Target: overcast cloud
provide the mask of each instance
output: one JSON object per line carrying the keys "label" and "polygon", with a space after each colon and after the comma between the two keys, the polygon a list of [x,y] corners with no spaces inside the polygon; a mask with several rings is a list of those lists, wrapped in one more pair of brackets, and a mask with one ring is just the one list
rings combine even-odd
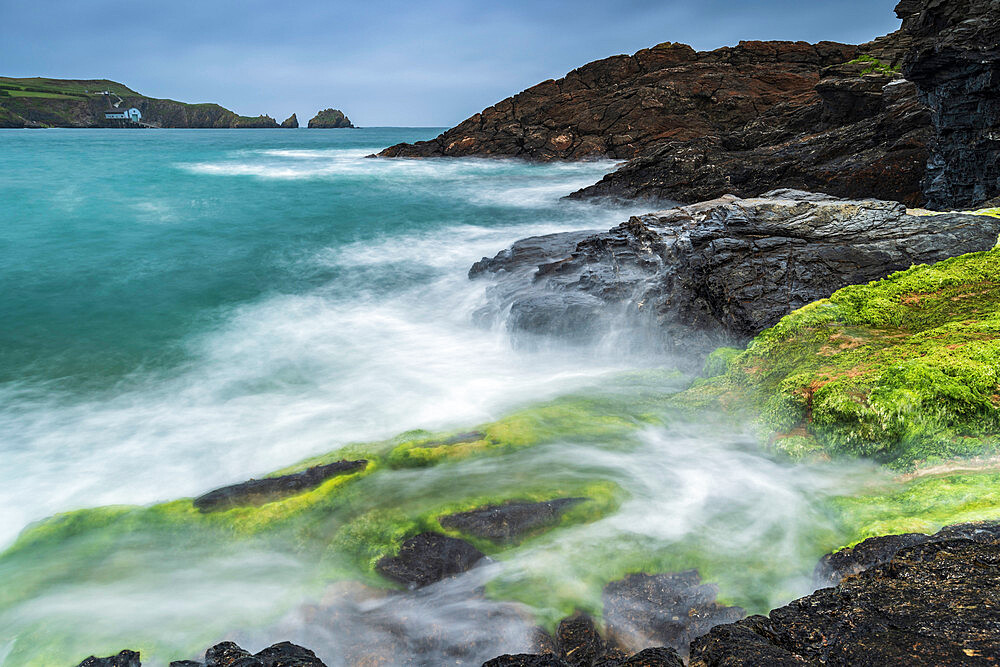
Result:
{"label": "overcast cloud", "polygon": [[832,40],[858,44],[899,28],[891,0],[622,0],[597,3],[562,0],[506,0],[501,2],[365,0],[346,2],[322,0],[177,0],[154,2],[143,0],[0,0],[0,75],[114,79],[150,96],[193,102],[217,102],[244,115],[270,114],[280,121],[295,111],[303,123],[322,107],[340,107],[359,125],[451,126],[492,103],[543,80],[558,77],[584,63],[618,53],[629,53],[665,41],[680,41],[702,50],[735,44],[742,39]]}

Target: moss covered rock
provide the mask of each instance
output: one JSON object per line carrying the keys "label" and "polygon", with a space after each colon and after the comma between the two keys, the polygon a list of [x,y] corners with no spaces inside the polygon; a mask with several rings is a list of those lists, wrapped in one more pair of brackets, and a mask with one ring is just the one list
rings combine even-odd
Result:
{"label": "moss covered rock", "polygon": [[733,412],[753,412],[776,449],[793,456],[865,456],[899,470],[928,465],[959,457],[993,454],[1000,441],[1000,248],[950,259],[933,265],[921,265],[865,285],[850,286],[794,312],[755,338],[743,353],[729,360],[726,373],[700,383],[675,399],[678,405],[705,407],[720,406]]}

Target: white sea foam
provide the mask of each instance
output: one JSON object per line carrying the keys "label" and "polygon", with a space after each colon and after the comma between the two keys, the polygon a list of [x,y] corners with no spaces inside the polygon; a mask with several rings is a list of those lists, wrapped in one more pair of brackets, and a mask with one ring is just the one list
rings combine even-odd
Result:
{"label": "white sea foam", "polygon": [[[607,373],[631,366],[635,361],[613,350],[595,354],[582,365],[579,350],[518,350],[502,328],[483,329],[470,316],[483,303],[484,284],[466,279],[470,264],[525,236],[587,226],[608,228],[625,213],[571,203],[580,216],[558,222],[542,219],[502,228],[461,224],[332,247],[293,260],[301,274],[331,270],[341,277],[307,292],[270,296],[228,311],[208,331],[187,341],[191,363],[168,374],[140,370],[115,389],[93,398],[66,396],[42,386],[8,385],[0,396],[0,431],[4,431],[4,471],[0,488],[0,545],[8,542],[29,522],[66,509],[114,503],[145,503],[188,495],[274,469],[352,441],[387,437],[411,428],[461,427],[492,419],[514,406],[594,383]],[[415,182],[426,189],[445,172],[467,180],[467,190],[451,188],[454,197],[485,189],[498,205],[524,203],[517,178],[492,183],[480,173],[512,168],[501,161],[470,160],[455,164],[361,159],[365,151],[277,151],[327,160],[332,152],[336,168],[360,171],[411,170],[432,175]],[[570,190],[581,168],[557,167],[539,187],[554,199]],[[367,271],[383,276],[399,272],[399,284],[389,292],[370,289]],[[135,205],[137,219],[171,215],[159,202],[146,200]],[[409,285],[407,275],[414,271],[431,277]]]}

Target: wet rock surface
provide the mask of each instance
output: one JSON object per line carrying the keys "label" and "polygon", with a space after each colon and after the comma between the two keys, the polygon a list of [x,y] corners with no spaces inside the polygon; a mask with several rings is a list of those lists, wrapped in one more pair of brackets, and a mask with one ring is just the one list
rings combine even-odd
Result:
{"label": "wet rock surface", "polygon": [[662,647],[645,649],[633,655],[609,642],[604,640],[590,617],[585,614],[578,613],[561,621],[549,646],[541,646],[544,652],[533,654],[511,654],[498,657],[484,663],[482,667],[680,667],[684,664],[673,648]]}
{"label": "wet rock surface", "polygon": [[321,601],[304,606],[283,620],[270,634],[288,637],[330,659],[331,667],[343,665],[480,665],[485,660],[511,649],[535,651],[536,620],[527,608],[513,603],[490,600],[483,595],[482,578],[471,573],[464,577],[445,580],[433,586],[411,591],[388,591],[348,582],[332,585]]}
{"label": "wet rock surface", "polygon": [[665,646],[676,650],[682,655],[686,655],[691,640],[707,632],[716,625],[735,622],[747,615],[742,608],[722,605],[716,602],[718,587],[711,584],[702,584],[697,570],[654,575],[634,574],[608,585],[604,591],[604,619],[607,635],[616,645],[635,650],[650,646]]}
{"label": "wet rock surface", "polygon": [[487,506],[466,512],[457,513],[441,517],[439,521],[443,527],[501,543],[508,542],[539,529],[555,525],[565,511],[578,504],[587,501],[587,498],[560,498],[549,501],[539,502],[521,502],[513,501],[500,505]]}
{"label": "wet rock surface", "polygon": [[905,59],[903,74],[919,88],[922,101],[930,108],[935,132],[930,145],[931,155],[924,187],[930,207],[939,209],[972,208],[1000,195],[1000,5],[994,0],[904,0],[896,6],[896,13],[903,21],[902,31],[915,43]]}
{"label": "wet rock surface", "polygon": [[855,575],[870,568],[890,561],[898,552],[907,547],[931,542],[955,539],[964,539],[984,543],[1000,541],[1000,523],[990,522],[974,522],[949,526],[934,534],[912,533],[872,537],[852,547],[843,549],[823,557],[817,566],[813,576],[817,587],[834,586],[846,577]]}
{"label": "wet rock surface", "polygon": [[942,531],[944,538],[903,547],[888,561],[843,580],[836,588],[826,588],[770,613],[768,617],[754,616],[731,625],[718,626],[691,644],[691,667],[770,665],[996,665],[1000,657],[1000,541],[986,539],[993,532],[972,529],[982,542],[966,538],[968,526],[950,534]]}
{"label": "wet rock surface", "polygon": [[195,499],[193,505],[203,512],[223,511],[238,506],[259,505],[313,489],[329,479],[341,475],[357,472],[364,469],[368,462],[364,460],[348,461],[344,460],[329,464],[315,466],[301,472],[271,478],[255,479],[214,490]]}
{"label": "wet rock surface", "polygon": [[140,654],[137,652],[129,650],[124,650],[113,656],[105,657],[91,656],[82,661],[78,667],[141,667]]}
{"label": "wet rock surface", "polygon": [[666,140],[682,141],[715,134],[726,128],[741,127],[778,104],[791,108],[811,106],[817,99],[815,90],[822,68],[851,60],[858,52],[857,47],[828,42],[813,45],[802,42],[749,42],[708,52],[696,52],[685,44],[664,43],[629,56],[621,55],[589,63],[558,80],[548,80],[492,106],[432,140],[390,147],[379,154],[384,157],[416,157],[490,155],[544,160],[604,157],[629,159]]}
{"label": "wet rock surface", "polygon": [[423,587],[469,570],[484,558],[484,554],[466,541],[436,533],[428,532],[411,537],[403,542],[398,555],[382,557],[376,565],[376,571],[388,578],[406,585],[411,589]]}
{"label": "wet rock surface", "polygon": [[570,338],[594,336],[626,319],[635,329],[650,325],[666,349],[685,353],[711,350],[729,341],[745,339],[773,325],[786,314],[848,285],[866,283],[915,264],[939,261],[955,255],[993,248],[1000,230],[1000,221],[994,218],[957,214],[914,216],[896,202],[872,200],[844,200],[798,191],[776,191],[754,199],[728,197],[635,217],[606,233],[554,235],[523,240],[472,267],[469,277],[494,279],[487,291],[493,313],[506,313],[510,330]]}

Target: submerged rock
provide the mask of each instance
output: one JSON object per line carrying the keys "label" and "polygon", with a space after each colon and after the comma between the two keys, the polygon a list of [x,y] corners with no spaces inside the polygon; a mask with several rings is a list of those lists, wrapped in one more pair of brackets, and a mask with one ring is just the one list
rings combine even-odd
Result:
{"label": "submerged rock", "polygon": [[523,502],[511,501],[501,505],[493,505],[441,517],[439,521],[443,527],[497,542],[508,542],[540,528],[551,526],[558,523],[560,516],[570,508],[589,499],[585,498],[560,498],[549,501],[539,502]]}
{"label": "submerged rock", "polygon": [[517,654],[500,656],[484,663],[482,667],[683,667],[683,662],[674,649],[666,647],[648,648],[632,655],[603,639],[590,616],[579,612],[560,622],[550,651],[537,654]]}
{"label": "submerged rock", "polygon": [[78,667],[141,667],[140,654],[137,652],[129,650],[124,650],[113,656],[100,658],[95,656],[91,656],[82,661]]}
{"label": "submerged rock", "polygon": [[320,602],[304,606],[281,622],[275,632],[292,637],[299,643],[334,656],[344,665],[451,664],[479,665],[486,659],[512,649],[534,651],[536,643],[532,641],[536,620],[529,610],[518,604],[486,599],[479,579],[471,576],[451,579],[435,586],[412,591],[386,591],[351,582],[341,582],[330,587]]}
{"label": "submerged rock", "polygon": [[870,200],[849,201],[800,191],[777,191],[749,200],[732,196],[636,217],[606,233],[557,235],[523,240],[492,258],[485,258],[471,268],[470,277],[493,277],[488,293],[494,313],[509,312],[507,323],[511,330],[558,336],[594,336],[628,318],[634,323],[652,324],[666,348],[684,352],[705,352],[729,340],[750,337],[777,323],[781,317],[844,286],[868,282],[909,266],[993,247],[1000,232],[1000,219],[957,214],[915,217],[897,202]]}
{"label": "submerged rock", "polygon": [[214,490],[195,499],[193,505],[203,512],[223,511],[238,506],[259,505],[303,492],[314,488],[331,478],[360,471],[367,467],[368,461],[364,460],[347,461],[343,460],[334,463],[315,466],[301,472],[271,478],[255,479]]}
{"label": "submerged rock", "polygon": [[1000,658],[1000,605],[996,595],[1000,587],[1000,542],[977,542],[966,539],[947,539],[908,546],[900,550],[890,561],[843,580],[837,588],[827,588],[771,612],[768,617],[754,616],[734,624],[718,626],[691,644],[691,667],[746,667],[762,665],[903,665],[922,666],[995,665]]}
{"label": "submerged rock", "polygon": [[653,575],[634,574],[607,585],[604,590],[604,619],[609,639],[627,649],[636,650],[649,646],[663,646],[672,648],[685,655],[692,639],[703,634],[716,625],[733,622],[746,616],[743,608],[720,605],[716,601],[718,586],[702,583],[696,569],[685,572]]}
{"label": "submerged rock", "polygon": [[896,13],[903,21],[902,30],[915,42],[903,65],[903,74],[918,86],[922,100],[931,108],[935,133],[930,145],[931,154],[924,186],[930,207],[939,209],[972,208],[1000,195],[1000,9],[995,0],[904,0],[896,6]]}
{"label": "submerged rock", "polygon": [[398,555],[382,557],[376,565],[376,571],[388,578],[406,585],[411,589],[423,587],[469,570],[484,558],[484,554],[466,541],[436,533],[427,532],[412,537],[403,542]]}

